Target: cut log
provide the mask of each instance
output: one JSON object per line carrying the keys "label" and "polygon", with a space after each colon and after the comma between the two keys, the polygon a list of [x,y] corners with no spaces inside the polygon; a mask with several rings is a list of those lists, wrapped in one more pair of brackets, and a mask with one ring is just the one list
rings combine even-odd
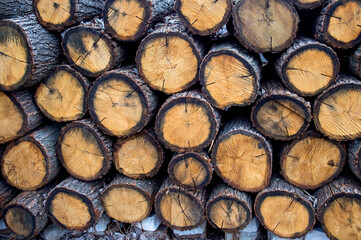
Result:
{"label": "cut log", "polygon": [[60,122],[77,120],[82,118],[88,110],[87,103],[87,97],[90,84],[88,80],[69,66],[67,65],[63,65],[57,67],[52,74],[45,78],[43,82],[38,87],[35,94],[35,100],[39,108],[44,114],[47,117],[54,121]]}
{"label": "cut log", "polygon": [[328,0],[291,0],[292,4],[299,10],[312,10],[317,8],[323,6],[323,4]]}
{"label": "cut log", "polygon": [[251,119],[255,127],[265,136],[278,140],[290,140],[299,137],[307,128],[311,120],[311,106],[309,102],[284,88],[275,80],[267,80],[262,87],[261,96],[257,101],[252,110]]}
{"label": "cut log", "polygon": [[83,119],[85,120],[75,121],[65,126],[60,133],[57,144],[57,152],[59,160],[67,171],[74,177],[83,181],[91,181],[103,177],[110,169],[112,161],[112,141],[96,127],[96,124],[90,119]]}
{"label": "cut log", "polygon": [[361,139],[357,139],[350,143],[348,147],[348,152],[347,156],[349,167],[356,177],[358,177],[361,181]]}
{"label": "cut log", "polygon": [[257,217],[265,228],[282,238],[296,238],[304,236],[312,229],[315,222],[315,212],[313,206],[313,199],[311,195],[307,195],[301,190],[287,183],[279,178],[272,178],[270,186],[262,190],[256,197],[254,209]]}
{"label": "cut log", "polygon": [[212,104],[216,107],[223,110],[232,106],[243,106],[248,105],[254,102],[258,94],[259,88],[261,65],[260,58],[250,54],[237,44],[234,42],[223,42],[212,46],[210,51],[203,60],[200,69],[200,82],[202,86],[202,91]]}
{"label": "cut log", "polygon": [[234,189],[224,184],[219,184],[213,187],[206,207],[206,214],[208,222],[214,227],[222,230],[227,232],[231,231],[231,232],[240,230],[244,228],[248,225],[252,218],[252,203],[251,198],[248,194]]}
{"label": "cut log", "polygon": [[203,188],[208,185],[212,178],[213,170],[211,160],[205,152],[193,152],[187,153],[175,154],[172,158],[168,166],[168,172],[169,176],[174,183],[187,189],[194,190]]}
{"label": "cut log", "polygon": [[172,229],[177,230],[186,230],[195,228],[199,226],[204,222],[205,218],[204,209],[206,201],[205,189],[201,189],[198,191],[185,190],[187,189],[178,186],[173,183],[170,178],[166,178],[156,196],[155,203],[155,209],[157,215],[164,224]]}
{"label": "cut log", "polygon": [[159,140],[168,148],[176,152],[186,152],[201,151],[211,143],[215,138],[218,132],[220,125],[220,116],[218,111],[211,106],[211,105],[199,91],[189,91],[175,94],[166,100],[159,111],[156,120],[155,130]]}
{"label": "cut log", "polygon": [[4,216],[3,215],[3,211],[8,202],[9,202],[18,195],[19,191],[15,188],[8,184],[6,182],[4,179],[0,179],[0,217]]}
{"label": "cut log", "polygon": [[334,83],[339,73],[340,69],[340,64],[336,54],[329,46],[307,38],[297,38],[288,50],[280,56],[275,65],[278,75],[288,88],[299,95],[304,96],[313,96],[317,95]]}
{"label": "cut log", "polygon": [[107,34],[104,31],[102,26],[103,24],[100,19],[96,19],[91,22],[87,23],[67,29],[63,34],[62,46],[65,56],[71,65],[78,71],[85,76],[90,77],[97,77],[121,63],[126,57],[126,50],[122,47]]}
{"label": "cut log", "polygon": [[323,8],[320,14],[315,23],[315,31],[314,35],[316,39],[327,44],[332,47],[345,49],[354,47],[361,42],[361,29],[360,24],[361,6],[361,2],[357,0],[333,0],[328,2],[329,4]]}
{"label": "cut log", "polygon": [[113,159],[116,169],[122,174],[131,178],[135,179],[139,179],[150,178],[157,174],[163,163],[165,155],[163,147],[158,140],[153,130],[152,129],[148,129],[125,139],[119,139],[114,147]]}
{"label": "cut log", "polygon": [[110,135],[120,137],[124,137],[132,135],[142,130],[144,126],[146,126],[154,115],[157,107],[157,97],[149,88],[139,76],[135,73],[133,69],[120,69],[108,72],[103,75],[94,82],[89,94],[88,103],[89,101],[89,110],[92,117],[97,123],[98,126],[101,130]]}
{"label": "cut log", "polygon": [[289,145],[285,146],[281,154],[281,171],[285,180],[297,187],[304,189],[310,189],[312,190],[321,187],[334,180],[339,174],[343,168],[346,156],[346,149],[341,143],[330,140],[315,131],[308,131],[299,138],[295,140]]}
{"label": "cut log", "polygon": [[84,0],[58,0],[54,1],[42,0],[33,0],[34,11],[39,23],[46,28],[50,30],[61,31],[65,29],[66,27],[97,16],[101,15],[105,0],[98,0],[94,1]]}
{"label": "cut log", "polygon": [[115,39],[122,41],[135,41],[143,37],[149,28],[149,27],[162,20],[162,19],[173,11],[174,0],[165,0],[161,1],[153,0],[107,0],[105,7],[103,11],[103,16],[105,28]]}
{"label": "cut log", "polygon": [[267,52],[276,53],[288,48],[296,36],[298,28],[299,17],[296,10],[290,2],[286,0],[261,0],[257,1],[249,0],[235,0],[235,4],[232,11],[234,30],[235,35],[241,44],[245,46],[245,47],[258,53],[263,53]]}
{"label": "cut log", "polygon": [[341,141],[352,140],[361,137],[361,104],[359,104],[361,100],[361,82],[355,78],[350,76],[343,75],[338,77],[335,84],[323,92],[315,101],[313,109],[314,121],[317,130],[328,137],[335,140]]}
{"label": "cut log", "polygon": [[117,175],[104,191],[102,195],[102,204],[106,213],[112,218],[122,222],[131,223],[140,221],[146,218],[151,212],[155,196],[162,182],[155,178],[142,180],[135,180],[121,175]]}
{"label": "cut log", "polygon": [[77,230],[82,231],[94,225],[100,218],[103,212],[103,209],[101,205],[100,196],[104,183],[102,181],[98,180],[90,182],[83,182],[72,177],[68,177],[54,188],[48,195],[45,206],[48,215],[56,225],[69,230]]}
{"label": "cut log", "polygon": [[174,7],[180,19],[191,32],[195,34],[202,35],[208,35],[217,31],[224,25],[226,24],[231,14],[232,0],[203,1],[183,0],[176,0]]}
{"label": "cut log", "polygon": [[60,130],[58,126],[54,125],[49,125],[38,129],[35,131],[11,143],[6,149],[1,160],[1,167],[2,175],[9,184],[21,190],[35,190],[44,186],[56,177],[60,170],[59,163],[56,154],[56,143]]}
{"label": "cut log", "polygon": [[196,83],[198,79],[199,66],[204,55],[204,47],[192,35],[187,32],[187,28],[180,22],[178,18],[173,15],[165,19],[165,23],[156,24],[154,31],[142,40],[136,54],[136,61],[137,67],[141,76],[148,85],[152,88],[163,92],[167,94],[171,94],[183,91]]}
{"label": "cut log", "polygon": [[5,19],[14,18],[22,16],[26,16],[33,13],[32,0],[21,0],[23,1],[15,0],[4,0],[0,2],[0,20]]}
{"label": "cut log", "polygon": [[360,226],[361,210],[361,188],[359,182],[346,176],[342,176],[331,183],[318,190],[315,194],[318,200],[317,205],[318,218],[324,231],[330,239],[335,240],[360,239],[361,237]]}
{"label": "cut log", "polygon": [[42,81],[43,78],[51,73],[59,62],[60,60],[59,56],[61,52],[58,38],[39,25],[36,20],[35,15],[30,15],[26,17],[21,17],[0,21],[0,90],[13,91],[30,86],[35,85]]}
{"label": "cut log", "polygon": [[214,168],[218,175],[222,178],[224,182],[236,189],[243,191],[253,192],[257,192],[268,186],[272,171],[272,151],[270,143],[258,132],[252,127],[250,122],[245,119],[238,118],[226,123],[223,129],[220,133],[216,141],[212,150],[212,161]]}
{"label": "cut log", "polygon": [[44,117],[39,110],[36,105],[32,95],[29,91],[24,90],[13,93],[0,92],[0,126],[1,124],[0,133],[0,145],[5,143],[16,139],[24,135],[28,132],[38,127],[43,121]]}
{"label": "cut log", "polygon": [[350,56],[348,59],[349,67],[352,73],[358,77],[359,78],[361,78],[361,46],[359,46]]}

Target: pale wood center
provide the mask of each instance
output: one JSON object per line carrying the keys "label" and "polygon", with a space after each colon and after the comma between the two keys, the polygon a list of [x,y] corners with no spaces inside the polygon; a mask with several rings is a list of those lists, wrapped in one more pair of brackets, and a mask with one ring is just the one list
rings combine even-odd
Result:
{"label": "pale wood center", "polygon": [[177,161],[172,170],[173,173],[175,178],[181,183],[188,186],[196,187],[203,183],[204,182],[206,177],[207,177],[207,170],[201,162],[197,159],[193,157],[188,157],[178,161]]}
{"label": "pale wood center", "polygon": [[34,221],[31,213],[23,208],[17,207],[12,207],[10,208],[9,208],[5,215],[5,220],[7,224],[12,231],[18,235],[25,237],[27,237],[31,234],[34,229]]}
{"label": "pale wood center", "polygon": [[69,0],[38,0],[36,6],[36,8],[40,17],[44,22],[54,24],[60,24],[65,23],[70,20],[69,19],[71,16],[70,11],[71,13],[71,1]]}

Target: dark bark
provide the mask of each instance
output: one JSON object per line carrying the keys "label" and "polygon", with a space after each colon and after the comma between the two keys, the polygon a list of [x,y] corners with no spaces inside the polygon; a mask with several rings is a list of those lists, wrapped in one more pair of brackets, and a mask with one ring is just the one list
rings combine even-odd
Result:
{"label": "dark bark", "polygon": [[26,16],[32,13],[33,11],[32,4],[32,0],[4,0],[0,2],[0,20],[3,19],[13,18],[15,17]]}
{"label": "dark bark", "polygon": [[360,179],[361,181],[361,139],[357,139],[353,141],[348,145],[348,152],[347,156],[348,162],[349,167],[356,177]]}

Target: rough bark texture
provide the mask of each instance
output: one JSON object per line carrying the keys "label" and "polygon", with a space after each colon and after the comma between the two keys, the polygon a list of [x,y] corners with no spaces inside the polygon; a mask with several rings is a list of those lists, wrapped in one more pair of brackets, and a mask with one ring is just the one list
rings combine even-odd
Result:
{"label": "rough bark texture", "polygon": [[348,145],[348,154],[347,156],[349,168],[351,169],[355,176],[361,180],[361,139],[357,139],[353,141]]}
{"label": "rough bark texture", "polygon": [[32,4],[32,0],[4,0],[0,2],[0,21],[1,19],[5,19],[12,18],[22,16],[26,16],[32,13],[33,11]]}
{"label": "rough bark texture", "polygon": [[359,46],[350,56],[348,59],[349,65],[349,67],[353,74],[360,78],[361,78],[361,46]]}
{"label": "rough bark texture", "polygon": [[[6,183],[7,182],[3,179],[1,179],[0,182],[0,216],[3,216],[3,211],[8,202],[10,201],[18,195],[19,191],[15,188]],[[1,154],[0,156],[1,158]]]}

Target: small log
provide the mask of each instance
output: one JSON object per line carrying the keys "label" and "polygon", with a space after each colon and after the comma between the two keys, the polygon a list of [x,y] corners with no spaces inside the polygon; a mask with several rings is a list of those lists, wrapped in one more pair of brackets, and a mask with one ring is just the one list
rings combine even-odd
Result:
{"label": "small log", "polygon": [[124,68],[107,72],[95,81],[90,91],[88,100],[89,104],[89,110],[91,115],[101,130],[110,135],[120,137],[124,137],[132,135],[142,130],[147,125],[154,115],[158,104],[156,96],[135,72],[137,70]]}
{"label": "small log", "polygon": [[26,16],[33,13],[32,0],[21,0],[23,1],[15,0],[4,0],[0,2],[0,20],[5,19],[14,18],[22,16]]}
{"label": "small log", "polygon": [[0,218],[1,216],[2,218],[4,209],[8,202],[9,202],[18,195],[19,191],[15,188],[8,184],[6,182],[4,179],[0,179]]}
{"label": "small log", "polygon": [[315,131],[308,131],[299,138],[295,140],[289,145],[285,146],[281,154],[281,172],[286,181],[299,188],[312,190],[321,187],[334,180],[339,174],[343,168],[346,156],[346,149],[341,143],[330,140]]}
{"label": "small log", "polygon": [[195,228],[201,225],[205,220],[204,208],[206,201],[205,190],[201,189],[198,191],[185,190],[187,189],[178,186],[173,183],[170,178],[164,179],[164,181],[156,196],[155,201],[155,207],[156,213],[159,218],[164,224],[172,229],[177,230],[186,230]]}
{"label": "small log", "polygon": [[258,95],[261,69],[261,63],[258,57],[249,53],[233,41],[232,41],[215,44],[203,60],[200,69],[200,82],[202,86],[202,91],[210,102],[216,107],[223,110],[232,106],[244,106],[253,103]]}
{"label": "small log", "polygon": [[222,26],[226,24],[231,14],[232,0],[203,1],[181,0],[176,0],[174,7],[180,19],[185,25],[192,33],[204,36],[217,32]]}
{"label": "small log", "polygon": [[96,124],[90,119],[83,119],[85,120],[75,121],[67,125],[62,129],[58,138],[57,149],[58,158],[66,170],[74,177],[83,181],[91,181],[103,177],[110,169],[112,161],[112,141],[96,127]]}
{"label": "small log", "polygon": [[265,228],[281,238],[297,238],[306,235],[313,227],[315,223],[315,212],[313,206],[313,200],[310,195],[306,195],[303,191],[287,183],[279,178],[274,177],[271,181],[270,186],[262,190],[256,197],[254,209],[257,217]]}
{"label": "small log", "polygon": [[243,191],[253,192],[257,192],[268,186],[272,171],[272,149],[270,143],[258,132],[253,128],[248,120],[244,119],[235,119],[225,124],[225,125],[214,144],[212,151],[212,163],[217,174],[222,178],[224,182],[236,189]]}
{"label": "small log", "polygon": [[252,218],[252,203],[251,198],[248,194],[234,189],[224,184],[219,184],[214,187],[213,188],[207,203],[206,210],[206,214],[208,222],[214,227],[222,230],[227,232],[231,232],[238,231],[246,227],[250,222]]}
{"label": "small log", "polygon": [[100,195],[104,184],[103,181],[98,180],[90,182],[83,182],[72,177],[68,177],[54,188],[48,195],[45,205],[46,211],[48,215],[56,225],[69,230],[76,230],[81,231],[87,229],[97,223],[103,212],[100,199]]}
{"label": "small log", "polygon": [[342,176],[331,183],[316,191],[315,196],[317,199],[317,206],[318,218],[324,231],[331,240],[341,239],[361,239],[361,234],[359,226],[359,220],[361,216],[361,188],[359,182],[346,176]]}
{"label": "small log", "polygon": [[71,66],[72,66],[83,75],[89,77],[97,77],[118,65],[125,60],[126,56],[125,48],[122,47],[107,34],[104,32],[102,19],[95,19],[94,20],[68,29],[63,33],[62,46],[64,54]]}
{"label": "small log", "polygon": [[189,153],[183,153],[174,155],[169,163],[168,168],[168,172],[169,176],[174,183],[178,185],[187,189],[194,190],[203,188],[210,183],[211,179],[212,179],[213,169],[211,162],[211,160],[205,152],[191,152]]}
{"label": "small log", "polygon": [[347,158],[349,167],[356,177],[360,179],[361,181],[361,139],[356,139],[348,145],[348,151]]}
{"label": "small log", "polygon": [[103,12],[104,23],[106,31],[119,41],[134,41],[138,40],[145,35],[149,27],[162,20],[166,16],[170,14],[173,10],[174,0],[165,0],[161,1],[153,0],[107,0]]}
{"label": "small log", "polygon": [[289,91],[281,86],[280,83],[275,80],[267,80],[262,87],[261,96],[253,107],[251,117],[254,126],[264,135],[276,140],[290,140],[299,137],[309,126],[311,119],[311,104],[301,97]]}
{"label": "small log", "polygon": [[359,46],[350,56],[348,59],[348,62],[349,68],[353,74],[357,76],[359,78],[361,78],[361,46]]}
{"label": "small log", "polygon": [[40,0],[33,0],[34,12],[36,16],[39,23],[44,27],[50,30],[57,31],[62,31],[68,26],[79,23],[79,22],[96,17],[101,15],[105,0],[98,0],[94,1],[84,0],[60,0],[56,1]]}
{"label": "small log", "polygon": [[39,110],[36,105],[32,95],[29,91],[24,90],[12,93],[0,92],[0,126],[1,124],[0,133],[0,145],[5,143],[16,139],[24,135],[28,132],[36,128],[43,123],[44,118]]}
{"label": "small log", "polygon": [[211,143],[215,138],[218,132],[220,125],[220,116],[218,111],[211,106],[211,105],[199,91],[194,90],[175,94],[166,100],[159,111],[156,118],[155,131],[159,139],[164,145],[166,147],[175,152],[186,152],[201,151]]}
{"label": "small log", "polygon": [[360,15],[361,9],[361,2],[353,0],[331,0],[333,1],[328,1],[328,5],[321,10],[320,15],[317,19],[315,23],[315,30],[314,37],[318,40],[327,44],[332,47],[337,48],[345,49],[354,47],[361,42],[361,28],[359,24]]}
{"label": "small log", "polygon": [[140,75],[151,88],[161,91],[167,94],[171,94],[183,91],[187,89],[196,83],[198,79],[199,66],[204,55],[204,48],[201,43],[194,38],[176,16],[172,15],[165,19],[165,22],[156,25],[153,32],[142,40],[136,54],[136,63]]}
{"label": "small log", "polygon": [[340,64],[336,53],[328,46],[308,38],[297,38],[294,42],[280,57],[276,62],[275,65],[278,75],[288,88],[299,95],[309,97],[317,95],[334,83],[334,82],[338,75],[340,70]]}
{"label": "small log", "polygon": [[61,122],[77,120],[82,118],[88,110],[87,103],[87,97],[90,86],[90,82],[79,73],[67,65],[63,65],[57,67],[38,87],[35,94],[35,100],[39,108],[44,114],[47,117],[53,121]]}
{"label": "small log", "polygon": [[150,178],[157,174],[162,165],[164,160],[165,154],[163,147],[158,140],[153,130],[152,129],[148,129],[125,139],[119,139],[114,146],[113,160],[116,168],[120,173],[128,177],[135,179],[139,179]]}
{"label": "small log", "polygon": [[306,11],[315,9],[320,7],[324,5],[327,0],[291,0],[292,4],[299,10],[304,10]]}
{"label": "small log", "polygon": [[118,174],[102,193],[102,204],[105,211],[110,217],[122,222],[131,223],[140,221],[146,218],[151,212],[155,196],[162,182],[155,178],[142,180],[135,180]]}
{"label": "small log", "polygon": [[2,175],[9,184],[21,190],[35,190],[44,186],[56,177],[60,170],[59,163],[56,154],[56,143],[60,130],[57,125],[49,125],[40,128],[29,134],[11,143],[6,149],[0,162],[1,166]]}
{"label": "small log", "polygon": [[263,53],[267,52],[276,53],[288,48],[296,36],[298,28],[299,17],[293,5],[287,0],[261,0],[257,1],[249,0],[234,0],[235,4],[232,11],[234,30],[235,35],[241,44],[245,46],[245,47],[258,53]]}
{"label": "small log", "polygon": [[318,131],[330,138],[339,141],[353,140],[357,138],[361,137],[361,105],[359,104],[361,97],[361,84],[359,80],[353,77],[345,75],[340,75],[335,84],[318,96],[314,103],[313,110],[313,120]]}
{"label": "small log", "polygon": [[38,84],[43,78],[51,73],[60,61],[59,57],[61,52],[58,38],[39,25],[36,20],[35,15],[32,14],[26,17],[21,17],[10,19],[0,21],[0,62],[2,63],[0,67],[0,90],[7,91],[13,91]]}

